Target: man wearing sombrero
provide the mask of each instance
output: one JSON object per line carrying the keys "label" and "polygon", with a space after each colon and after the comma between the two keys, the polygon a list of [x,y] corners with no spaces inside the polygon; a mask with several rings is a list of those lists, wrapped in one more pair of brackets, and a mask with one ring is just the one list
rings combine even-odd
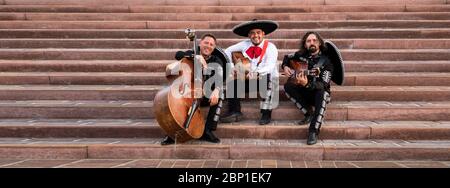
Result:
{"label": "man wearing sombrero", "polygon": [[[227,91],[228,104],[229,110],[225,116],[221,118],[221,122],[234,122],[239,121],[242,117],[240,99],[238,93],[247,92],[249,88],[255,88],[253,84],[249,86],[249,80],[257,80],[257,87],[263,100],[260,106],[261,114],[260,125],[264,125],[271,122],[271,112],[273,108],[274,91],[278,85],[277,79],[278,77],[278,72],[277,63],[278,51],[275,45],[264,38],[264,37],[277,29],[278,25],[276,22],[267,20],[255,20],[257,19],[237,25],[233,28],[233,32],[240,36],[247,37],[249,38],[229,47],[224,51],[231,60],[232,58],[232,52],[241,52],[243,56],[249,60],[250,66],[246,78],[245,88],[238,86],[243,84],[238,84],[238,79],[234,79],[234,88],[226,87],[229,89],[234,90],[234,92]],[[261,92],[261,88],[267,88],[267,90]],[[229,96],[230,92],[232,96]]]}

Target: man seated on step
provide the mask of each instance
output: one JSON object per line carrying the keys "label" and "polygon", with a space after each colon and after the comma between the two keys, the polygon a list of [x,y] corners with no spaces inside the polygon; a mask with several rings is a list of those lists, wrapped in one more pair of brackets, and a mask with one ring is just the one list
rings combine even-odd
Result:
{"label": "man seated on step", "polygon": [[[222,59],[226,58],[225,52],[223,52],[220,48],[216,48],[216,38],[213,34],[207,33],[201,37],[199,44],[200,55],[195,56],[202,64],[203,72],[207,74],[203,74],[203,80],[207,82],[211,79],[217,78],[221,79],[220,84],[216,85],[216,81],[212,82],[210,90],[204,88],[204,95],[201,101],[201,106],[210,106],[206,121],[205,126],[204,132],[200,140],[204,140],[209,142],[218,143],[221,141],[212,131],[216,130],[222,105],[222,102],[224,98],[223,87],[225,71],[227,60],[223,61]],[[184,52],[180,51],[176,53],[175,57],[178,61],[185,57],[189,57],[193,54],[193,50],[189,50]],[[175,141],[169,136],[165,136],[165,137],[161,142],[162,145],[174,144]],[[205,82],[205,86],[207,85]]]}
{"label": "man seated on step", "polygon": [[[267,40],[265,36],[278,29],[278,23],[267,20],[256,20],[237,25],[233,28],[233,32],[240,36],[249,38],[229,47],[225,51],[229,59],[233,59],[234,63],[230,64],[233,66],[235,77],[231,82],[233,83],[227,85],[226,97],[228,101],[228,112],[221,118],[221,122],[227,122],[227,123],[240,121],[242,118],[240,99],[245,97],[245,93],[252,93],[253,95],[249,94],[251,99],[257,97],[256,90],[263,100],[260,104],[261,119],[258,124],[263,125],[270,123],[272,110],[276,105],[278,93],[278,69],[277,63],[278,51],[275,45]],[[240,71],[236,63],[239,60],[247,70]],[[238,54],[243,59],[240,59],[234,54]],[[242,76],[236,75],[241,74]]]}
{"label": "man seated on step", "polygon": [[[317,141],[320,128],[324,118],[326,107],[330,100],[330,82],[332,78],[334,67],[333,63],[331,63],[326,51],[327,49],[323,39],[317,32],[307,32],[301,40],[300,49],[296,52],[291,54],[285,55],[281,68],[283,69],[285,75],[289,77],[288,81],[284,85],[285,94],[300,110],[304,115],[304,119],[297,123],[301,125],[310,123],[307,144],[312,145],[316,143]],[[295,70],[294,66],[300,65],[302,62],[304,66],[304,70],[311,70],[311,72],[301,71]],[[312,107],[316,108],[314,111]]]}

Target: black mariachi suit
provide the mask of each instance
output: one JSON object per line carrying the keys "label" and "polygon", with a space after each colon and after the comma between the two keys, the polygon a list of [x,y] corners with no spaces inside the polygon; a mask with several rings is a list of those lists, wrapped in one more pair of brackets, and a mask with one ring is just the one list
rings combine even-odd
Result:
{"label": "black mariachi suit", "polygon": [[[317,67],[320,69],[320,73],[319,77],[307,76],[308,82],[306,86],[296,85],[288,81],[284,86],[285,91],[286,95],[305,115],[313,113],[313,116],[309,127],[309,131],[312,132],[319,133],[321,125],[323,121],[325,114],[326,106],[330,101],[330,83],[332,76],[334,68],[328,57],[320,52],[319,54],[314,57],[307,53],[305,54],[301,54],[298,52],[294,52],[296,53],[286,55],[283,60],[282,67],[289,66],[289,60],[300,60],[300,57],[306,58],[308,61],[308,69],[312,69],[313,67]],[[310,110],[313,105],[315,108],[314,113]]]}
{"label": "black mariachi suit", "polygon": [[[222,102],[224,99],[223,89],[223,85],[219,86],[216,86],[220,88],[218,104],[214,105],[215,106],[210,106],[205,125],[205,130],[210,130],[208,131],[214,130],[216,129],[219,119],[221,111],[222,106]],[[207,59],[205,59],[207,64],[217,63],[222,69],[222,71],[214,69],[212,65],[207,67],[213,71],[210,75],[203,75],[203,81],[205,81],[215,76],[217,73],[219,77],[223,78],[223,83],[225,83],[225,77],[222,75],[225,75],[225,70],[226,64],[218,57],[214,55],[212,55]],[[209,96],[208,98],[204,96],[203,97],[201,101],[201,106],[209,106]],[[216,88],[215,84],[211,84],[211,90],[212,92]],[[187,54],[193,54],[193,50],[189,50],[184,53]]]}

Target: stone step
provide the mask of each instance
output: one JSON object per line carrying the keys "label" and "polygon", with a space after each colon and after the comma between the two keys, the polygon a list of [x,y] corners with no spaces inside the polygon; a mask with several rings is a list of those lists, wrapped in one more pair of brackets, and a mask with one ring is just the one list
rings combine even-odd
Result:
{"label": "stone step", "polygon": [[[164,72],[166,66],[170,63],[175,62],[175,60],[0,60],[0,71],[5,72]],[[450,65],[449,61],[432,61],[428,60],[420,61],[349,61],[345,60],[345,68],[346,72],[417,72],[450,72]],[[282,61],[278,61],[279,66]]]}
{"label": "stone step", "polygon": [[445,86],[449,85],[450,79],[449,74],[445,73],[432,73],[418,72],[404,73],[396,72],[398,73],[386,72],[371,72],[373,73],[365,72],[347,72],[345,78],[345,85],[348,86],[427,86],[440,85]]}
{"label": "stone step", "polygon": [[104,87],[111,87],[106,85],[134,85],[137,87],[141,87],[137,85],[164,85],[168,83],[164,73],[158,72],[0,72],[0,84],[7,85],[28,85],[32,84],[47,85],[61,85],[62,88],[70,85],[105,85]]}
{"label": "stone step", "polygon": [[[110,29],[98,30],[92,29],[16,29],[8,28],[6,29],[0,29],[0,37],[3,38],[109,38],[127,38],[131,39],[135,38],[144,39],[185,39],[184,29]],[[321,28],[313,30],[320,33],[325,38],[343,39],[360,38],[406,39],[419,38],[433,38],[435,39],[450,38],[450,29],[446,28],[433,29],[431,28],[419,28],[397,29],[378,29],[374,28],[366,29],[361,28],[357,29],[342,28],[336,29],[326,29]],[[277,31],[267,36],[270,39],[298,39],[311,29],[278,29]],[[238,37],[228,29],[202,29],[198,31],[198,35],[200,36],[205,33],[213,33],[217,38],[222,39],[226,38],[235,39]]]}
{"label": "stone step", "polygon": [[83,139],[73,138],[0,138],[0,151],[2,159],[88,159],[157,159],[263,159],[319,161],[324,160],[349,161],[391,160],[450,160],[450,149],[448,140],[439,141],[419,140],[379,140],[375,139],[353,140],[320,140],[316,145],[310,146],[306,145],[306,139],[286,139],[282,140],[264,139],[222,139],[221,144],[213,144],[195,140],[187,143],[168,146],[161,146],[158,139],[144,138],[140,139],[136,138],[87,138]]}
{"label": "stone step", "polygon": [[0,101],[1,110],[0,111],[0,118],[76,118],[113,118],[117,119],[126,118],[151,118],[153,115],[152,107],[153,103],[152,101],[96,101],[91,100],[89,101],[53,100],[30,100],[26,101]]}
{"label": "stone step", "polygon": [[[165,134],[155,119],[124,119],[120,120],[114,119],[3,119],[0,123],[0,137],[61,138],[162,138]],[[450,139],[450,122],[446,121],[327,121],[322,125],[320,136],[321,139],[392,139],[415,140],[439,140]],[[275,121],[268,125],[262,127],[253,121],[244,121],[236,123],[220,123],[218,128],[215,132],[217,136],[221,138],[264,139],[307,139],[307,125],[301,126],[297,125],[294,121]]]}
{"label": "stone step", "polygon": [[[78,72],[0,72],[0,84],[5,85],[28,85],[32,84],[59,85],[167,85],[168,81],[163,72]],[[423,72],[405,73],[375,72],[366,72],[362,73],[352,72],[346,72],[344,84],[346,86],[450,86],[450,73]],[[288,78],[281,72],[280,79],[280,85],[284,85]]]}
{"label": "stone step", "polygon": [[47,85],[9,85],[11,86],[0,85],[0,100],[152,100],[156,94],[163,86],[151,85],[132,86],[130,85],[66,85],[68,86],[55,85],[51,86]]}
{"label": "stone step", "polygon": [[[140,49],[163,48],[184,48],[188,49],[193,47],[189,40],[182,39],[44,39],[28,38],[12,39],[9,38],[5,39],[0,39],[0,45],[3,48],[135,48]],[[338,46],[339,49],[450,49],[450,39],[328,39]],[[297,49],[299,45],[299,39],[268,39],[280,49]],[[243,39],[218,39],[218,45],[222,48],[226,48],[239,42]]]}
{"label": "stone step", "polygon": [[[0,59],[43,60],[123,60],[172,60],[176,51],[186,49],[28,49],[18,48],[16,49],[0,49]],[[344,60],[356,61],[369,60],[385,60],[394,61],[398,60],[402,61],[409,60],[450,60],[450,49],[341,49],[341,53]],[[297,51],[293,49],[279,49],[278,60],[282,60],[285,55]]]}
{"label": "stone step", "polygon": [[[243,21],[30,21],[7,21],[0,21],[0,29],[181,29],[189,28],[202,29],[231,29]],[[295,29],[299,28],[304,29],[321,29],[328,28],[332,29],[345,28],[353,29],[358,28],[362,29],[369,28],[450,28],[450,20],[347,20],[345,21],[278,21],[279,27],[285,29]]]}
{"label": "stone step", "polygon": [[254,19],[282,21],[294,21],[298,20],[307,21],[313,21],[320,20],[325,21],[348,20],[448,20],[450,17],[450,13],[446,12],[381,12],[360,14],[360,12],[336,12],[314,13],[182,13],[178,12],[166,13],[20,13],[12,12],[4,13],[0,12],[0,20],[16,20],[39,21],[163,21],[167,20],[174,21],[246,21]]}
{"label": "stone step", "polygon": [[[135,86],[117,85],[69,85],[65,86],[31,85],[0,85],[0,100],[153,100],[156,93],[164,86],[150,85]],[[332,99],[335,101],[420,101],[444,101],[450,99],[450,86],[441,87],[431,86],[416,86],[412,87],[406,86],[386,86],[382,87],[376,86],[336,86],[331,89],[333,95]],[[279,92],[280,100],[286,101],[287,99],[284,93],[284,89],[281,85]]]}
{"label": "stone step", "polygon": [[178,6],[182,5],[221,6],[239,6],[260,5],[268,6],[271,5],[444,5],[448,2],[441,0],[423,0],[419,1],[415,0],[303,0],[299,1],[285,0],[260,0],[252,3],[236,0],[195,0],[188,2],[176,0],[156,0],[152,1],[140,0],[116,1],[104,0],[98,0],[94,1],[88,0],[41,0],[37,2],[34,0],[4,0],[2,4],[9,5],[89,5],[93,6],[116,5],[151,5],[155,6],[168,5],[176,5]]}
{"label": "stone step", "polygon": [[0,12],[53,12],[76,13],[160,13],[242,13],[306,13],[335,12],[362,12],[366,13],[377,12],[446,12],[450,11],[450,5],[446,4],[436,5],[432,4],[422,5],[415,4],[397,5],[390,4],[389,6],[381,5],[371,5],[367,4],[361,5],[314,5],[290,6],[286,5],[256,6],[189,6],[191,5],[183,6],[164,6],[160,5],[156,6],[144,5],[107,5],[105,4],[101,6],[79,5],[4,5],[0,6]]}
{"label": "stone step", "polygon": [[[79,101],[63,100],[42,100],[10,101],[4,100],[0,102],[0,118],[16,119],[17,118],[49,118],[102,119],[106,118],[117,119],[129,118],[127,119],[137,119],[154,118],[152,101],[110,101],[106,100],[100,101],[88,100]],[[424,102],[399,102],[377,101],[353,101],[349,102],[339,101],[333,101],[328,105],[326,119],[329,120],[356,120],[363,121],[388,120],[427,121],[446,121],[450,120],[450,102],[446,101]],[[279,106],[273,111],[272,116],[273,120],[290,120],[299,119],[302,117],[301,113],[292,102],[289,101],[279,102]],[[259,103],[255,102],[246,101],[242,103],[242,110],[245,119],[260,119]]]}
{"label": "stone step", "polygon": [[[175,62],[175,60],[86,60],[38,60],[35,59],[31,60],[0,60],[0,70],[4,72],[146,72],[165,71],[165,67],[170,63]],[[436,64],[440,64],[436,70],[442,70],[441,68],[446,66],[446,63],[442,62]],[[434,65],[429,65],[432,67]]]}

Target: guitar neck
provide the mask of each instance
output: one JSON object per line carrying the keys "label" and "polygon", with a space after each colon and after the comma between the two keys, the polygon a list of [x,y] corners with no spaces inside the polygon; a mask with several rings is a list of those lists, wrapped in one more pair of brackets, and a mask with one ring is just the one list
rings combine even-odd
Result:
{"label": "guitar neck", "polygon": [[[304,75],[311,76],[317,76],[317,72],[312,70],[299,70],[302,71]],[[299,71],[295,71],[295,75],[301,73]]]}

